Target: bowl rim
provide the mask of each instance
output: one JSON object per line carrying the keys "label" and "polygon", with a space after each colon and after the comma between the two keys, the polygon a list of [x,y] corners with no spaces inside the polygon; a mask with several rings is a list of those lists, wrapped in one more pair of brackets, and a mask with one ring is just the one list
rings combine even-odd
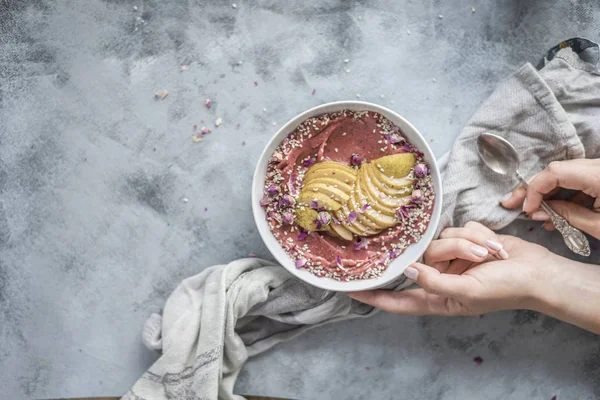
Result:
{"label": "bowl rim", "polygon": [[[262,240],[269,251],[280,264],[293,275],[305,282],[322,289],[343,292],[349,292],[374,289],[386,286],[401,278],[406,267],[418,261],[431,242],[438,227],[441,216],[442,194],[441,175],[434,155],[425,138],[416,127],[405,118],[386,107],[374,103],[350,100],[325,103],[311,108],[290,119],[278,129],[265,146],[256,165],[253,176],[251,201],[254,220]],[[421,240],[408,247],[409,250],[418,244],[421,249],[418,256],[404,257],[408,251],[403,252],[399,257],[390,263],[381,277],[370,279],[341,282],[330,278],[318,277],[305,270],[296,268],[292,259],[288,256],[272,233],[266,221],[264,209],[258,204],[263,195],[264,183],[266,168],[273,152],[284,138],[305,120],[312,117],[345,109],[350,109],[356,111],[367,110],[383,114],[387,118],[391,115],[405,126],[400,128],[403,132],[407,126],[412,132],[407,136],[414,145],[414,135],[418,136],[420,143],[417,147],[424,155],[425,160],[429,165],[436,197],[434,207],[429,224]],[[271,248],[275,244],[279,251],[275,251]],[[394,269],[399,269],[394,273],[386,273]],[[401,260],[404,266],[396,267]]]}

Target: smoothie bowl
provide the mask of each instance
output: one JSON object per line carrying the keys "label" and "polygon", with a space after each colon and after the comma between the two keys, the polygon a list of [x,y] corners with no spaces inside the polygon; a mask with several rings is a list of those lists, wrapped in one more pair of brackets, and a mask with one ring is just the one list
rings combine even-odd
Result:
{"label": "smoothie bowl", "polygon": [[334,291],[360,291],[385,286],[400,277],[406,267],[418,260],[432,240],[440,218],[442,200],[441,179],[434,157],[425,139],[408,121],[387,108],[364,102],[345,101],[321,105],[305,112],[285,124],[269,142],[262,154],[254,174],[252,200],[253,213],[260,235],[275,258],[295,276],[315,286]]}

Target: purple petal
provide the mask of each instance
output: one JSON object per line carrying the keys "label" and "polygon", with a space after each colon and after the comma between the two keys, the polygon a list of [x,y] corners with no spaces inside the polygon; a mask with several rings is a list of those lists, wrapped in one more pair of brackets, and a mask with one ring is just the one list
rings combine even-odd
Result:
{"label": "purple petal", "polygon": [[419,177],[417,178],[422,178],[426,176],[428,173],[428,169],[426,165],[421,163],[419,164],[417,164],[414,168],[415,176]]}
{"label": "purple petal", "polygon": [[332,219],[335,225],[340,225],[341,223],[339,220],[334,217],[332,217]]}
{"label": "purple petal", "polygon": [[311,200],[310,204],[310,208],[313,209],[317,210],[319,209],[319,205],[318,201],[314,200]]}
{"label": "purple petal", "polygon": [[351,157],[350,164],[353,166],[359,166],[362,164],[362,160],[360,156],[357,154],[353,154]]}
{"label": "purple petal", "polygon": [[362,237],[359,242],[356,243],[353,249],[357,251],[367,247],[368,243],[368,240],[364,237]]}
{"label": "purple petal", "polygon": [[343,265],[341,257],[339,256],[340,255],[336,256],[336,265],[341,268],[342,266],[343,268]]}
{"label": "purple petal", "polygon": [[284,223],[292,225],[290,224],[292,224],[294,220],[294,216],[292,212],[286,212],[282,214],[282,218]]}
{"label": "purple petal", "polygon": [[362,213],[364,213],[370,206],[369,202],[368,204],[367,202],[366,204],[362,206],[360,210],[361,210]]}
{"label": "purple petal", "polygon": [[358,213],[357,213],[353,211],[351,212],[350,212],[347,218],[347,223],[351,223],[355,222],[358,217]]}
{"label": "purple petal", "polygon": [[271,185],[267,190],[267,194],[272,197],[273,197],[279,194],[279,191],[277,187],[273,185]]}
{"label": "purple petal", "polygon": [[331,220],[331,215],[327,212],[323,211],[318,213],[318,220],[322,226],[326,226],[330,224]]}
{"label": "purple petal", "polygon": [[411,202],[414,203],[419,203],[423,202],[423,195],[421,190],[414,190],[412,193],[411,198]]}
{"label": "purple petal", "polygon": [[399,133],[395,132],[393,132],[393,133],[385,135],[385,137],[389,143],[394,144],[396,144],[401,143],[405,141],[404,137],[402,137]]}
{"label": "purple petal", "polygon": [[400,254],[401,253],[396,250],[392,250],[394,251],[390,252],[390,255],[389,255],[391,259],[396,259]]}
{"label": "purple petal", "polygon": [[260,205],[264,207],[265,206],[269,204],[270,200],[269,200],[268,196],[264,195],[260,201]]}
{"label": "purple petal", "polygon": [[303,258],[299,258],[301,259],[296,260],[295,263],[296,268],[301,268],[305,266],[307,262],[307,260]]}
{"label": "purple petal", "polygon": [[306,167],[309,167],[315,164],[316,163],[316,159],[312,158],[309,158],[303,161],[303,165]]}
{"label": "purple petal", "polygon": [[306,231],[301,231],[298,236],[298,240],[301,241],[305,240],[308,235],[308,232]]}
{"label": "purple petal", "polygon": [[411,152],[412,150],[412,148],[408,145],[402,145],[400,149],[406,152]]}

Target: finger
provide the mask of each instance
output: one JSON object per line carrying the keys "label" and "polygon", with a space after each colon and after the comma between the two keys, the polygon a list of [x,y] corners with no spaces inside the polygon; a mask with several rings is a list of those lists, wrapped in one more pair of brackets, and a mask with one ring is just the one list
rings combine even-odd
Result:
{"label": "finger", "polygon": [[526,212],[531,212],[537,210],[540,206],[543,196],[558,187],[582,191],[590,196],[597,197],[600,192],[600,185],[598,181],[600,165],[594,160],[579,159],[581,160],[573,160],[554,162],[550,163],[545,169],[532,179],[527,190],[527,197],[522,209]]}
{"label": "finger", "polygon": [[542,225],[543,229],[550,232],[556,230],[556,229],[551,221],[548,221]]}
{"label": "finger", "polygon": [[511,192],[509,192],[503,196],[500,200],[501,205],[506,208],[510,209],[521,208],[524,200],[526,196],[526,192],[525,188],[521,185],[520,185]]}
{"label": "finger", "polygon": [[434,268],[424,264],[417,263],[405,269],[404,275],[414,281],[428,293],[440,295],[448,297],[462,297],[472,293],[479,283],[472,277],[468,275],[461,275],[443,274]]}
{"label": "finger", "polygon": [[548,203],[550,207],[569,222],[573,226],[597,238],[600,238],[600,214],[582,206],[568,201],[549,201]]}
{"label": "finger", "polygon": [[449,238],[447,239],[440,239],[432,242],[425,252],[424,255],[424,261],[429,264],[458,259],[463,259],[475,262],[482,262],[487,257],[489,253],[488,249],[463,238]]}
{"label": "finger", "polygon": [[387,290],[378,290],[348,293],[348,296],[356,300],[373,306],[382,310],[398,314],[411,315],[457,315],[466,313],[464,308],[458,303],[441,296],[428,293],[422,289],[412,289],[399,292],[395,292]]}
{"label": "finger", "polygon": [[440,271],[447,274],[454,274],[459,275],[467,271],[473,264],[471,261],[458,259],[451,262],[449,264],[445,271]]}
{"label": "finger", "polygon": [[447,228],[441,233],[440,238],[461,238],[466,239],[478,245],[486,248],[490,254],[494,255],[498,254],[503,259],[508,258],[508,253],[504,249],[501,241],[496,234],[496,233],[479,223],[475,222],[469,222],[462,228]]}

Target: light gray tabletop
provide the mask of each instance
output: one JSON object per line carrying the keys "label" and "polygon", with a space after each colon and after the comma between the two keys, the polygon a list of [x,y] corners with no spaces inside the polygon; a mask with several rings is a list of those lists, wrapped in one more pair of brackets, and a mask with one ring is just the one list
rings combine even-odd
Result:
{"label": "light gray tabletop", "polygon": [[[547,49],[570,36],[597,36],[600,12],[596,1],[270,1],[232,0],[238,2],[189,0],[67,1],[7,1],[0,4],[0,378],[3,398],[118,395],[125,392],[158,355],[143,348],[140,339],[141,326],[150,313],[159,311],[170,292],[181,280],[209,266],[254,254],[270,258],[256,231],[251,213],[250,186],[254,165],[262,149],[278,126],[307,108],[329,101],[357,98],[386,105],[412,121],[430,141],[437,156],[447,151],[471,114],[501,80],[525,62],[537,62]],[[351,399],[437,398],[442,399],[592,399],[600,396],[600,341],[587,332],[531,312],[502,312],[478,318],[402,317],[381,313],[369,319],[328,326],[282,345],[246,364],[236,392],[296,398]],[[523,224],[509,229],[531,240],[549,239],[535,224]],[[213,129],[201,144],[192,142],[193,125]],[[166,99],[155,100],[154,92],[168,90]],[[563,249],[555,236],[548,245]],[[485,361],[478,367],[472,360],[478,355]],[[205,98],[213,99],[211,109],[204,108]]]}

